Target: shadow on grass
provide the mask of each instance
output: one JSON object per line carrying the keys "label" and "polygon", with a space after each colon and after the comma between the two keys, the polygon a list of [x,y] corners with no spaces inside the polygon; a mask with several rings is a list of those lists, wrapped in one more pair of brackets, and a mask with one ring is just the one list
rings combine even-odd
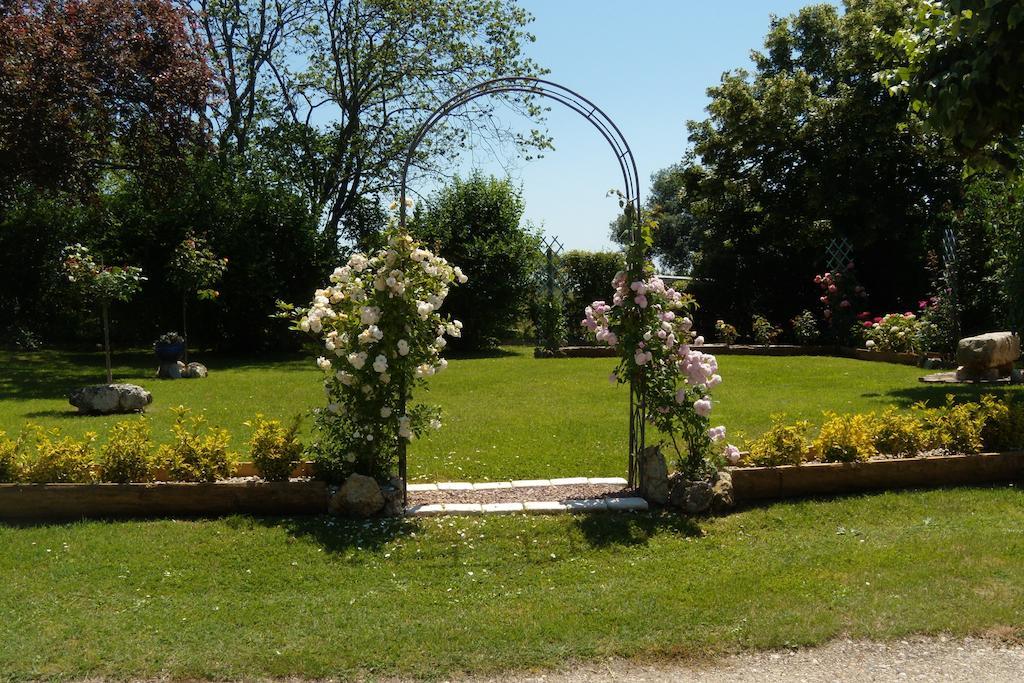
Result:
{"label": "shadow on grass", "polygon": [[495,348],[472,351],[466,350],[452,350],[445,353],[445,357],[450,360],[458,360],[489,359],[515,357],[523,354],[526,352],[518,352],[503,348]]}
{"label": "shadow on grass", "polygon": [[[0,397],[20,399],[66,399],[70,391],[80,386],[104,383],[104,358],[101,352],[41,351],[37,352],[0,352]],[[308,356],[301,353],[272,353],[242,356],[213,353],[193,352],[191,359],[203,362],[215,372],[219,370],[246,370],[271,366],[276,371],[303,372],[309,369]],[[112,359],[114,381],[135,383],[157,381],[155,376],[158,363],[151,351],[114,352]]]}
{"label": "shadow on grass", "polygon": [[922,401],[931,406],[937,406],[944,403],[947,395],[952,395],[957,402],[978,401],[982,395],[990,394],[1000,398],[1024,400],[1024,385],[990,384],[922,384],[893,390],[885,393],[894,403],[902,407],[906,407]]}
{"label": "shadow on grass", "polygon": [[664,533],[693,537],[702,537],[703,531],[694,519],[677,513],[658,511],[637,514],[613,512],[577,515],[574,522],[590,546],[596,548],[602,548],[618,546],[635,546],[646,545],[653,536]]}
{"label": "shadow on grass", "polygon": [[396,538],[421,530],[419,522],[412,518],[374,518],[363,520],[355,520],[323,515],[297,517],[262,517],[234,516],[226,519],[226,523],[233,528],[243,528],[248,525],[258,524],[268,528],[282,528],[292,537],[310,539],[329,553],[343,553],[352,549],[372,550],[380,548]]}

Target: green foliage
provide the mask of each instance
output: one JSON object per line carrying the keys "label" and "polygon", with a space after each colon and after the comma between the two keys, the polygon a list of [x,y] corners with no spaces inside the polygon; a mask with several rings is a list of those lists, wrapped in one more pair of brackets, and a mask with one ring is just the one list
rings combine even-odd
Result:
{"label": "green foliage", "polygon": [[139,291],[142,282],[146,280],[140,268],[132,266],[104,266],[101,259],[99,263],[88,248],[78,244],[67,246],[64,252],[64,270],[68,282],[85,300],[106,303],[117,301],[128,301]]}
{"label": "green foliage", "polygon": [[115,423],[112,427],[107,440],[100,449],[99,465],[99,477],[101,481],[120,483],[151,481],[152,477],[153,459],[153,445],[151,440],[149,423],[143,418]]}
{"label": "green foliage", "polygon": [[948,395],[944,406],[937,408],[929,408],[922,404],[915,405],[915,411],[927,431],[929,447],[954,454],[974,454],[980,452],[983,444],[982,433],[987,421],[991,404],[968,403],[956,403],[953,395]]}
{"label": "green foliage", "polygon": [[[688,124],[692,153],[669,170],[672,201],[657,197],[661,210],[650,209],[662,228],[654,234],[655,254],[676,265],[691,262],[695,281],[690,289],[712,317],[744,321],[757,311],[775,320],[787,320],[808,306],[815,292],[807,279],[810,269],[823,264],[825,248],[833,237],[844,234],[852,243],[862,282],[873,294],[876,308],[893,310],[925,289],[923,237],[931,231],[943,206],[957,197],[961,181],[957,158],[934,136],[927,135],[912,121],[904,102],[891,98],[872,76],[886,65],[874,55],[874,47],[884,40],[875,31],[891,32],[906,26],[909,20],[902,0],[851,1],[844,12],[825,4],[810,5],[791,17],[774,17],[762,50],[753,53],[754,69],[730,71],[709,92],[708,118]],[[845,335],[850,325],[838,328]]]}
{"label": "green foliage", "polygon": [[538,341],[538,347],[549,354],[556,354],[562,346],[566,344],[567,337],[564,313],[564,308],[556,294],[549,297],[545,294],[541,295],[540,301],[536,304],[538,321],[537,325]]}
{"label": "green foliage", "polygon": [[417,212],[411,232],[437,254],[460,266],[469,279],[467,284],[452,290],[445,302],[444,311],[464,323],[462,339],[453,341],[453,348],[474,349],[492,348],[507,335],[515,323],[525,312],[533,284],[533,275],[541,266],[540,240],[537,232],[520,226],[524,209],[521,193],[508,182],[476,172],[467,179],[456,178],[453,183],[430,198],[423,209]]}
{"label": "green foliage", "polygon": [[873,414],[842,415],[826,411],[825,419],[818,436],[812,444],[812,450],[822,462],[864,462],[878,454],[874,441],[874,430],[875,424]]}
{"label": "green foliage", "polygon": [[982,396],[982,404],[987,411],[986,421],[981,434],[983,446],[986,451],[993,452],[1024,450],[1024,401],[1018,400],[1013,400],[1005,402],[996,402],[989,396]]}
{"label": "green foliage", "polygon": [[817,341],[820,335],[817,320],[813,313],[809,310],[805,310],[791,320],[791,324],[795,341],[799,344],[804,345],[810,345]]}
{"label": "green foliage", "polygon": [[201,416],[189,417],[189,409],[180,407],[171,410],[175,415],[175,421],[172,427],[173,438],[171,443],[160,447],[157,452],[156,459],[160,466],[166,469],[172,480],[210,482],[230,477],[235,455],[229,451],[230,435],[226,429],[207,426],[205,418]]}
{"label": "green foliage", "polygon": [[300,422],[298,416],[293,420],[290,427],[286,428],[277,420],[267,420],[260,414],[252,422],[253,433],[249,443],[251,459],[261,478],[268,481],[287,481],[293,470],[301,460],[303,449],[297,435]]}
{"label": "green foliage", "polygon": [[766,347],[771,345],[782,332],[781,328],[776,327],[766,318],[760,315],[755,314],[752,318],[752,335],[756,343]]}
{"label": "green foliage", "polygon": [[878,418],[873,428],[874,442],[875,447],[879,453],[899,457],[913,457],[918,455],[928,448],[929,436],[924,426],[917,415],[904,413],[890,406]]}
{"label": "green foliage", "polygon": [[17,481],[21,475],[21,441],[8,439],[5,431],[0,431],[0,483],[9,483]]}
{"label": "green foliage", "polygon": [[593,251],[571,250],[559,256],[559,268],[564,300],[565,316],[570,337],[577,341],[583,340],[580,324],[584,309],[594,301],[609,299],[613,290],[612,281],[617,273],[626,269],[624,254],[618,251]]}
{"label": "green foliage", "polygon": [[730,346],[735,343],[739,336],[737,329],[732,325],[727,323],[723,320],[717,320],[715,323],[715,329],[718,340],[725,344],[726,346]]}
{"label": "green foliage", "polygon": [[1024,2],[1016,0],[917,0],[912,5],[912,24],[891,33],[879,52],[894,52],[897,65],[881,72],[879,77],[893,95],[909,96],[910,108],[924,118],[932,128],[949,137],[975,168],[992,167],[1013,168],[1024,152],[1024,62]]}
{"label": "green foliage", "polygon": [[200,299],[213,299],[220,295],[213,287],[221,280],[227,268],[228,259],[216,256],[206,239],[189,233],[174,251],[167,269],[168,279],[184,293],[196,293]]}
{"label": "green foliage", "polygon": [[82,441],[69,436],[62,436],[59,429],[46,430],[36,425],[30,425],[26,428],[29,434],[23,478],[30,483],[89,483],[95,480],[93,449],[96,434],[88,431]]}
{"label": "green foliage", "polygon": [[810,445],[806,436],[811,426],[807,420],[786,424],[781,416],[772,416],[772,426],[759,437],[748,445],[748,461],[755,466],[798,465],[807,460],[810,453]]}

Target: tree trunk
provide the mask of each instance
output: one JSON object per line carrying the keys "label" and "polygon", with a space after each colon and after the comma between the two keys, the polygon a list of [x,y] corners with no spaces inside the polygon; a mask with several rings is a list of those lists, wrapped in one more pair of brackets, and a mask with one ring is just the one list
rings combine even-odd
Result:
{"label": "tree trunk", "polygon": [[188,294],[183,292],[182,307],[182,312],[183,316],[182,325],[182,335],[184,342],[184,363],[188,365],[188,347],[187,324],[187,302]]}
{"label": "tree trunk", "polygon": [[106,367],[106,380],[108,384],[113,383],[112,374],[111,352],[109,334],[109,303],[103,302],[101,306],[102,314],[102,320],[104,340],[105,361]]}

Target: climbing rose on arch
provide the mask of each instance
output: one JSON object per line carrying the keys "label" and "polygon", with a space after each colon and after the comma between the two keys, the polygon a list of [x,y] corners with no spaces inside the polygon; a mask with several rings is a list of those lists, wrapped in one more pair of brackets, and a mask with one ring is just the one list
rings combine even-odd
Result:
{"label": "climbing rose on arch", "polygon": [[356,253],[334,271],[327,286],[317,290],[307,308],[283,307],[295,330],[311,335],[323,348],[316,362],[323,374],[327,406],[316,411],[317,434],[311,449],[323,475],[337,481],[354,472],[386,479],[392,472],[401,442],[420,436],[427,428],[440,429],[438,409],[420,404],[404,409],[403,396],[410,397],[414,387],[448,366],[441,354],[447,343],[445,337],[460,337],[462,324],[438,313],[452,285],[468,281],[461,270],[427,250],[405,232],[393,230],[386,233],[387,247],[372,255]]}
{"label": "climbing rose on arch", "polygon": [[621,350],[621,360],[612,378],[623,383],[636,373],[642,373],[644,380],[642,384],[648,420],[670,439],[679,459],[679,468],[694,480],[716,466],[722,456],[731,462],[738,460],[738,449],[725,443],[724,426],[711,427],[709,418],[712,411],[711,391],[722,381],[715,356],[699,351],[705,339],[694,332],[690,314],[695,305],[693,298],[669,287],[654,274],[631,282],[625,272],[618,272],[612,282],[614,290],[611,304],[598,300],[586,308],[582,324],[600,341]]}

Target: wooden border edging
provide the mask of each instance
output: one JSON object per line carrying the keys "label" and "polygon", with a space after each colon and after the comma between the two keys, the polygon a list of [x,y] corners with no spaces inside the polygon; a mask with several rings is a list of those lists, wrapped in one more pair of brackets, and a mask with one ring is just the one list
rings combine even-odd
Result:
{"label": "wooden border edging", "polygon": [[277,482],[248,481],[242,482],[188,483],[179,482],[112,484],[0,484],[0,520],[43,520],[115,517],[209,516],[233,514],[321,514],[327,511],[328,493],[325,481],[307,481]]}
{"label": "wooden border edging", "polygon": [[865,491],[921,487],[936,487],[1009,482],[1024,479],[1024,451],[971,455],[961,455],[878,460],[860,463],[811,463],[795,466],[730,468],[736,503],[742,502],[824,494],[838,494]]}

